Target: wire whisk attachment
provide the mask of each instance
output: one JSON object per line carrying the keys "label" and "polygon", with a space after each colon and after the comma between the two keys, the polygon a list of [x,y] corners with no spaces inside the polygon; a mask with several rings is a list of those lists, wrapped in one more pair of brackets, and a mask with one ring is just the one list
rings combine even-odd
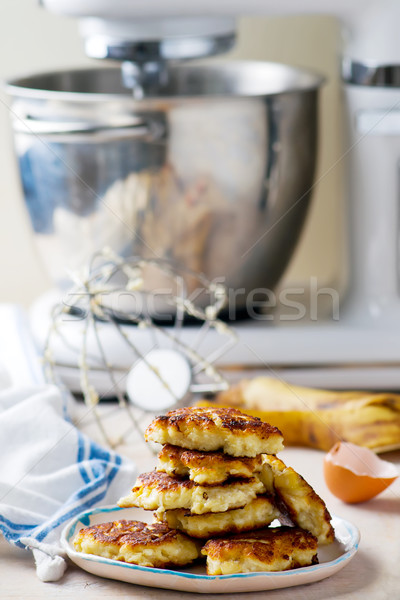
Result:
{"label": "wire whisk attachment", "polygon": [[[93,255],[88,264],[78,273],[71,273],[71,287],[61,302],[53,307],[50,327],[46,338],[43,356],[46,378],[54,383],[58,378],[56,357],[61,347],[70,364],[79,370],[80,391],[87,406],[91,408],[105,442],[113,448],[125,442],[134,430],[143,436],[142,421],[150,416],[191,401],[193,393],[213,393],[228,388],[228,383],[216,366],[219,359],[237,343],[237,336],[234,330],[217,316],[227,303],[227,291],[220,281],[210,281],[202,275],[186,269],[177,267],[166,260],[135,257],[125,258],[106,248]],[[128,427],[125,432],[110,436],[99,408],[100,400],[111,397],[116,398],[120,408],[126,411]]]}

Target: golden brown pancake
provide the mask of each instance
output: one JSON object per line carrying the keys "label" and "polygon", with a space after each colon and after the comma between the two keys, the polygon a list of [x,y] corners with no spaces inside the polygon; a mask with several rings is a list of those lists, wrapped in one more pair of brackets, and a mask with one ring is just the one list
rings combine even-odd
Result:
{"label": "golden brown pancake", "polygon": [[165,444],[170,444],[188,449],[203,451],[216,451],[221,450],[229,455],[239,457],[254,457],[262,453],[275,454],[283,449],[283,440],[281,432],[275,427],[263,422],[258,418],[247,415],[236,409],[230,408],[217,408],[187,407],[168,412],[165,416],[159,416],[151,422],[145,433],[145,440]]}
{"label": "golden brown pancake", "polygon": [[139,475],[134,487],[129,495],[119,500],[118,505],[122,507],[139,507],[149,510],[168,510],[180,508],[188,509],[195,514],[201,514],[211,512],[219,512],[244,506],[265,490],[263,483],[257,478],[228,480],[221,485],[211,486],[200,486],[188,479],[173,478],[162,472],[153,471]]}
{"label": "golden brown pancake", "polygon": [[217,484],[222,483],[231,477],[251,478],[257,472],[261,471],[262,461],[262,454],[252,458],[241,458],[233,457],[221,452],[202,452],[193,450],[189,450],[168,444],[165,444],[158,456],[157,470],[164,472],[172,476],[180,476],[187,477],[198,484]]}
{"label": "golden brown pancake", "polygon": [[208,539],[215,536],[237,533],[265,527],[269,525],[274,519],[280,517],[280,512],[276,507],[271,497],[265,496],[259,496],[248,504],[242,508],[229,510],[224,512],[195,515],[184,509],[169,510],[162,513],[156,513],[156,518],[165,523],[171,528],[180,530],[195,538],[204,539]]}
{"label": "golden brown pancake", "polygon": [[331,517],[324,502],[307,482],[292,468],[286,466],[284,462],[274,456],[264,455],[264,465],[259,475],[269,493],[275,491],[280,501],[279,508],[286,513],[294,524],[312,533],[317,538],[319,543],[326,544],[334,541],[334,531],[331,524]]}
{"label": "golden brown pancake", "polygon": [[241,534],[226,538],[211,539],[206,543],[201,552],[207,556],[207,575],[220,575],[261,571],[282,571],[318,563],[317,554],[317,540],[312,534],[299,528],[283,527],[277,527]]}
{"label": "golden brown pancake", "polygon": [[142,522],[129,520],[121,520],[98,524],[80,530],[74,540],[74,547],[76,551],[134,564],[151,567],[183,566],[189,564],[200,556],[200,545],[180,532],[171,529],[164,523],[147,524]]}

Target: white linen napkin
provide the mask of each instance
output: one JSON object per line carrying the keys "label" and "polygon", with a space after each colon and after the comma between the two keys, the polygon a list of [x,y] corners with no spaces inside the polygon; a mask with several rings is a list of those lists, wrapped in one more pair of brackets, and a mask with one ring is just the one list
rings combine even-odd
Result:
{"label": "white linen napkin", "polygon": [[[36,382],[29,382],[27,376],[15,386],[15,377],[7,376],[4,366],[0,370],[0,487],[0,530],[9,542],[20,547],[32,549],[35,558],[38,577],[44,581],[55,581],[63,575],[66,567],[64,553],[59,544],[61,530],[69,520],[82,511],[96,505],[114,503],[132,484],[136,470],[133,463],[114,452],[101,447],[80,432],[69,420],[66,405],[72,399],[55,386]],[[17,361],[21,347],[13,356]],[[9,326],[8,335],[15,335],[12,331]],[[0,328],[2,322],[0,309]],[[20,355],[21,366],[24,361]]]}

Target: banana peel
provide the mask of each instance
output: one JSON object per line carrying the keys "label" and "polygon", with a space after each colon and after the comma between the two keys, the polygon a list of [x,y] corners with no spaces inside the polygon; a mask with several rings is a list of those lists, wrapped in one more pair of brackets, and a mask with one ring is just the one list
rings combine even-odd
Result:
{"label": "banana peel", "polygon": [[272,424],[280,429],[288,446],[305,446],[328,451],[338,440],[347,441],[370,449],[378,453],[400,448],[400,394],[358,392],[360,391],[339,392],[295,386],[279,380],[267,377],[258,377],[251,380],[245,380],[218,395],[215,401],[200,400],[198,406],[232,406]]}

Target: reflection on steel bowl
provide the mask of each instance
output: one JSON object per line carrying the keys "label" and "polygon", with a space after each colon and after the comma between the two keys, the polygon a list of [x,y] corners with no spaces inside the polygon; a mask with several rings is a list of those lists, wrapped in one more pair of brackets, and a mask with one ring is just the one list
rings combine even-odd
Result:
{"label": "reflection on steel bowl", "polygon": [[[61,287],[66,284],[68,270],[80,268],[93,252],[107,246],[123,256],[134,255],[163,258],[222,282],[231,290],[231,317],[245,308],[247,294],[256,288],[274,288],[293,253],[307,212],[313,180],[316,154],[318,91],[323,79],[307,71],[273,63],[227,63],[204,66],[183,65],[171,68],[157,94],[137,100],[123,85],[119,68],[64,71],[27,77],[10,82],[7,89],[13,100],[14,137],[26,203],[42,258],[53,280]],[[153,290],[160,282],[148,281],[148,288]]]}

